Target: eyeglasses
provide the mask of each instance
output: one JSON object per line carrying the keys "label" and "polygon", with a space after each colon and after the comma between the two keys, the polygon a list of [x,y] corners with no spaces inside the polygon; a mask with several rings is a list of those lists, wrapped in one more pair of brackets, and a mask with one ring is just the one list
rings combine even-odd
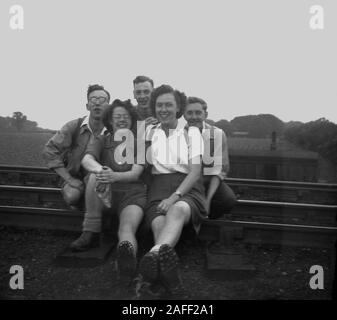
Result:
{"label": "eyeglasses", "polygon": [[114,114],[113,119],[117,120],[126,119],[124,120],[129,120],[130,118],[130,116],[126,114],[122,115],[115,115]]}
{"label": "eyeglasses", "polygon": [[91,103],[95,103],[99,102],[101,104],[105,103],[107,100],[107,98],[105,97],[97,97],[93,96],[95,97],[90,97],[89,100]]}

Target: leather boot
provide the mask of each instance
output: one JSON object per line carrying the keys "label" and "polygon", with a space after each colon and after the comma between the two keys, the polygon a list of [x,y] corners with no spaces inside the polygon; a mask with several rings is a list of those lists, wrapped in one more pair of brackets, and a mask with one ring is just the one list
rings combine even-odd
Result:
{"label": "leather boot", "polygon": [[90,249],[93,248],[99,247],[100,243],[100,233],[97,233],[89,231],[83,231],[80,237],[71,243],[69,247],[73,251],[85,251]]}

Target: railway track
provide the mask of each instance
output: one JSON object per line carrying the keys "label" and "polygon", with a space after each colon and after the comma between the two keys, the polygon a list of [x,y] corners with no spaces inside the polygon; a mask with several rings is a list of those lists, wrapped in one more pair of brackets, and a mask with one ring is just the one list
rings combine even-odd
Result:
{"label": "railway track", "polygon": [[[199,236],[205,240],[211,240],[224,239],[225,235],[231,234],[233,239],[246,243],[261,244],[275,244],[320,247],[332,247],[336,240],[337,234],[336,222],[337,210],[336,200],[337,196],[337,185],[275,181],[236,179],[231,178],[228,182],[236,192],[246,190],[242,193],[252,196],[260,191],[260,195],[268,195],[277,194],[280,199],[288,198],[293,201],[267,201],[262,197],[257,200],[239,198],[237,206],[233,209],[231,219],[208,220],[204,222]],[[17,226],[74,231],[80,231],[84,212],[68,210],[65,206],[57,186],[58,180],[57,176],[45,168],[32,167],[0,166],[0,225]],[[311,194],[322,201],[318,203],[298,202],[299,198],[303,199]]]}
{"label": "railway track", "polygon": [[[300,182],[263,180],[251,179],[227,178],[226,181],[231,187],[240,199],[249,200],[274,201],[281,202],[288,202],[315,203],[331,205],[337,204],[337,184],[314,183]],[[59,179],[56,174],[44,167],[26,167],[20,166],[0,165],[0,185],[16,185],[25,186],[48,187],[57,187]]]}
{"label": "railway track", "polygon": [[[284,223],[278,223],[236,220],[220,220],[206,220],[203,224],[199,235],[201,239],[209,241],[218,241],[223,242],[224,234],[232,234],[234,240],[238,240],[244,243],[255,244],[275,244],[289,246],[300,246],[332,248],[336,240],[337,234],[337,227],[333,226],[320,226]],[[26,227],[33,228],[72,231],[81,231],[81,226],[83,218],[83,212],[63,209],[14,206],[0,206],[0,225]]]}
{"label": "railway track", "polygon": [[[275,222],[300,223],[312,225],[327,225],[334,226],[336,223],[337,205],[327,205],[299,203],[278,202],[272,201],[248,200],[239,199],[237,205],[232,211],[232,215],[235,219],[256,220],[271,222]],[[67,208],[62,198],[59,188],[53,187],[40,187],[22,186],[0,185],[0,205],[7,206],[47,208],[62,209],[66,210]]]}

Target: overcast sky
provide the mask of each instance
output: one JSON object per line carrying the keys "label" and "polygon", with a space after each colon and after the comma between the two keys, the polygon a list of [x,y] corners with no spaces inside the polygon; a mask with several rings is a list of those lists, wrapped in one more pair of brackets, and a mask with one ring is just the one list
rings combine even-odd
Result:
{"label": "overcast sky", "polygon": [[[272,113],[284,121],[296,120],[305,122],[324,117],[337,123],[337,70],[336,66],[337,6],[336,0],[149,0],[70,0],[0,0],[0,55],[1,116],[11,116],[14,111],[21,111],[44,128],[58,129],[67,121],[86,114],[85,106],[87,85],[96,83],[103,84],[110,92],[113,98],[132,98],[132,80],[140,74],[152,77],[157,85],[167,83],[183,91],[188,95],[199,96],[208,101],[210,118],[214,120],[226,119],[230,120],[237,116],[251,114]],[[23,5],[24,13],[24,30],[11,30],[9,26],[9,7],[15,4]],[[309,23],[311,17],[309,10],[312,5],[321,5],[324,10],[324,30],[311,30]]]}

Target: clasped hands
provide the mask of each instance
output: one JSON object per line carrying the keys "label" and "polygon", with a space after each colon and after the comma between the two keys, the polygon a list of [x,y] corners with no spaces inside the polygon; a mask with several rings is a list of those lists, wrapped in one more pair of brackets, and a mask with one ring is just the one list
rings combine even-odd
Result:
{"label": "clasped hands", "polygon": [[117,181],[118,181],[118,174],[115,172],[110,168],[106,166],[101,166],[103,167],[99,170],[94,172],[96,175],[96,182],[104,184],[113,183]]}
{"label": "clasped hands", "polygon": [[[98,184],[97,188],[100,189],[100,187],[105,188],[104,184],[113,183],[117,181],[118,181],[117,173],[115,172],[110,168],[106,166],[104,166],[99,170],[94,172],[96,175],[96,179]],[[157,207],[158,212],[165,213],[170,209],[170,208],[178,199],[177,195],[173,194],[168,198],[162,200]]]}

